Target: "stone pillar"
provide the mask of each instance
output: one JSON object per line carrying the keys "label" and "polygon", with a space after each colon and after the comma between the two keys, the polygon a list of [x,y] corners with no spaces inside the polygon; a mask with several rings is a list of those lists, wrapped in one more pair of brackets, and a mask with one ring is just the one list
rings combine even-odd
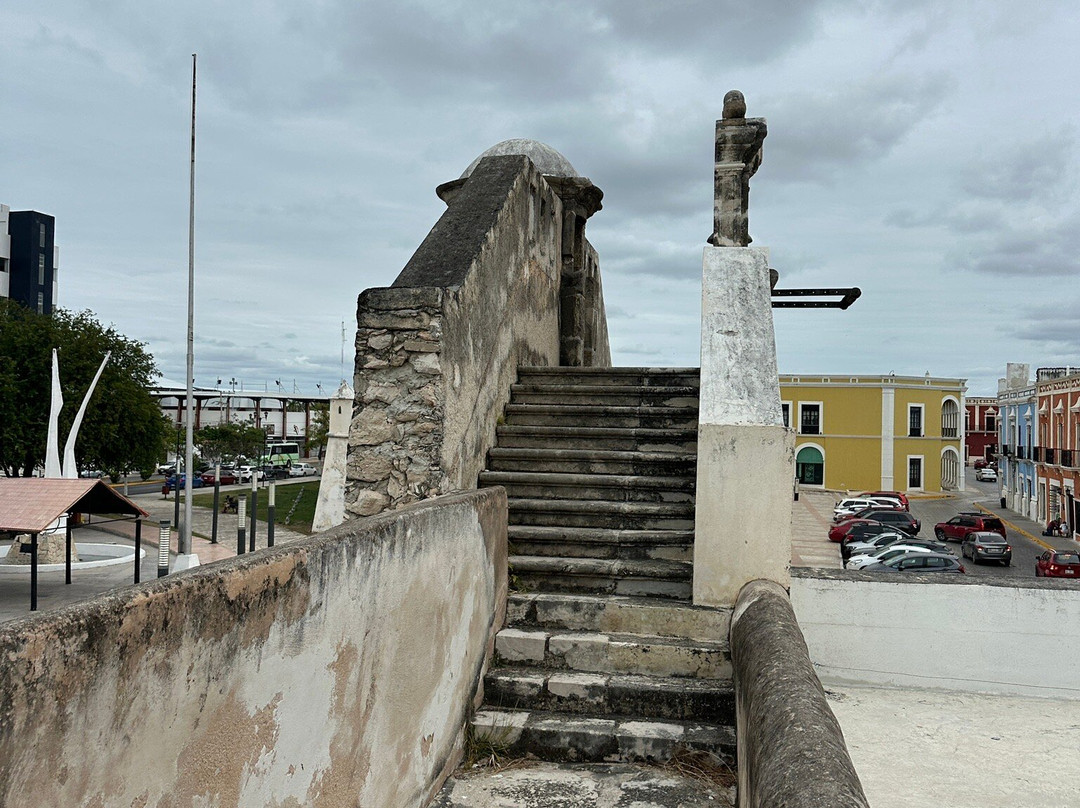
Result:
{"label": "stone pillar", "polygon": [[451,481],[442,466],[445,395],[441,360],[443,290],[435,287],[393,288],[366,289],[359,297],[356,343],[355,409],[350,432],[345,505],[348,516],[366,516],[451,491]]}
{"label": "stone pillar", "polygon": [[330,401],[329,424],[326,449],[320,482],[318,498],[312,528],[314,532],[325,530],[342,523],[345,519],[345,491],[348,443],[354,398],[354,391],[347,382],[343,381]]}
{"label": "stone pillar", "polygon": [[703,274],[701,372],[694,558],[693,602],[700,605],[731,606],[747,581],[766,578],[788,588],[791,553],[791,507],[794,479],[794,432],[783,425],[778,378],[767,254],[760,249],[705,247]]}

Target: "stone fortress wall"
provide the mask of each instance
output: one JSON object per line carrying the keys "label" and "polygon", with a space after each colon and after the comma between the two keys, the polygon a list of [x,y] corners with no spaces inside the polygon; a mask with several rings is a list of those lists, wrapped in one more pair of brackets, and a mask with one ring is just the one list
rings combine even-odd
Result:
{"label": "stone fortress wall", "polygon": [[420,504],[372,519],[349,522],[321,535],[197,568],[2,626],[0,635],[0,804],[8,808],[55,806],[331,805],[424,806],[460,758],[462,732],[506,609],[506,499],[502,489],[487,489]]}
{"label": "stone fortress wall", "polygon": [[600,207],[601,192],[552,149],[530,141],[506,141],[479,158],[461,178],[438,188],[448,207],[391,287],[365,290],[358,299],[356,346],[355,403],[349,442],[345,506],[348,516],[366,516],[440,494],[473,488],[495,438],[495,429],[520,365],[609,366],[610,353],[597,254],[584,235],[586,219]]}

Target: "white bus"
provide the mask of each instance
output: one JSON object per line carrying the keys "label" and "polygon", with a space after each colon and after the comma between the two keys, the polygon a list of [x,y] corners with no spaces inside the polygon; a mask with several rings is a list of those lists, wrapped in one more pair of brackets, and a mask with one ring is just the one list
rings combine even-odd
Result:
{"label": "white bus", "polygon": [[278,441],[267,443],[266,453],[261,460],[261,465],[290,466],[300,461],[300,448],[298,442]]}

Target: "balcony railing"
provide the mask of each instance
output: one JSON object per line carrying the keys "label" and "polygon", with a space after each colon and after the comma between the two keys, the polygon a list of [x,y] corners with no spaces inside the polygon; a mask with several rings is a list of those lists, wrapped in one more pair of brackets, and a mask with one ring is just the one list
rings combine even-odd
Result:
{"label": "balcony railing", "polygon": [[1027,459],[1028,448],[1022,445],[1018,445],[1015,449],[1015,455],[1017,460],[1022,460]]}
{"label": "balcony railing", "polygon": [[1010,445],[1003,444],[1001,448],[1001,454],[1006,457],[1008,457],[1012,454]]}
{"label": "balcony railing", "polygon": [[958,438],[958,432],[955,427],[946,427],[942,426],[942,438]]}
{"label": "balcony railing", "polygon": [[1074,456],[1074,450],[1060,450],[1061,457],[1060,461],[1060,465],[1070,467],[1075,467]]}

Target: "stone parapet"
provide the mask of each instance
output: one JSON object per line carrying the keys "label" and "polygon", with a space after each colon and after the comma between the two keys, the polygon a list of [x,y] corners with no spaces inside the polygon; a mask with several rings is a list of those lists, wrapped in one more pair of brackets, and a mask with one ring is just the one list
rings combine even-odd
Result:
{"label": "stone parapet", "polygon": [[739,808],[756,808],[760,806],[865,808],[869,805],[850,759],[842,731],[830,708],[807,651],[807,647],[784,588],[770,581],[751,581],[739,594],[731,620],[730,642],[736,703]]}
{"label": "stone parapet", "polygon": [[7,808],[54,806],[300,806],[424,806],[461,759],[462,729],[478,703],[477,694],[505,614],[507,590],[506,497],[500,488],[437,499],[367,520],[352,520],[328,532],[110,592],[84,602],[3,624],[0,633],[0,804]]}
{"label": "stone parapet", "polygon": [[367,516],[438,494],[475,487],[519,367],[560,365],[560,348],[569,349],[567,364],[610,365],[610,352],[596,252],[584,237],[584,220],[599,207],[601,192],[585,180],[559,180],[542,176],[526,155],[502,155],[483,158],[448,198],[449,206],[390,288],[368,289],[358,297],[354,413],[350,431],[345,508],[349,516]]}

